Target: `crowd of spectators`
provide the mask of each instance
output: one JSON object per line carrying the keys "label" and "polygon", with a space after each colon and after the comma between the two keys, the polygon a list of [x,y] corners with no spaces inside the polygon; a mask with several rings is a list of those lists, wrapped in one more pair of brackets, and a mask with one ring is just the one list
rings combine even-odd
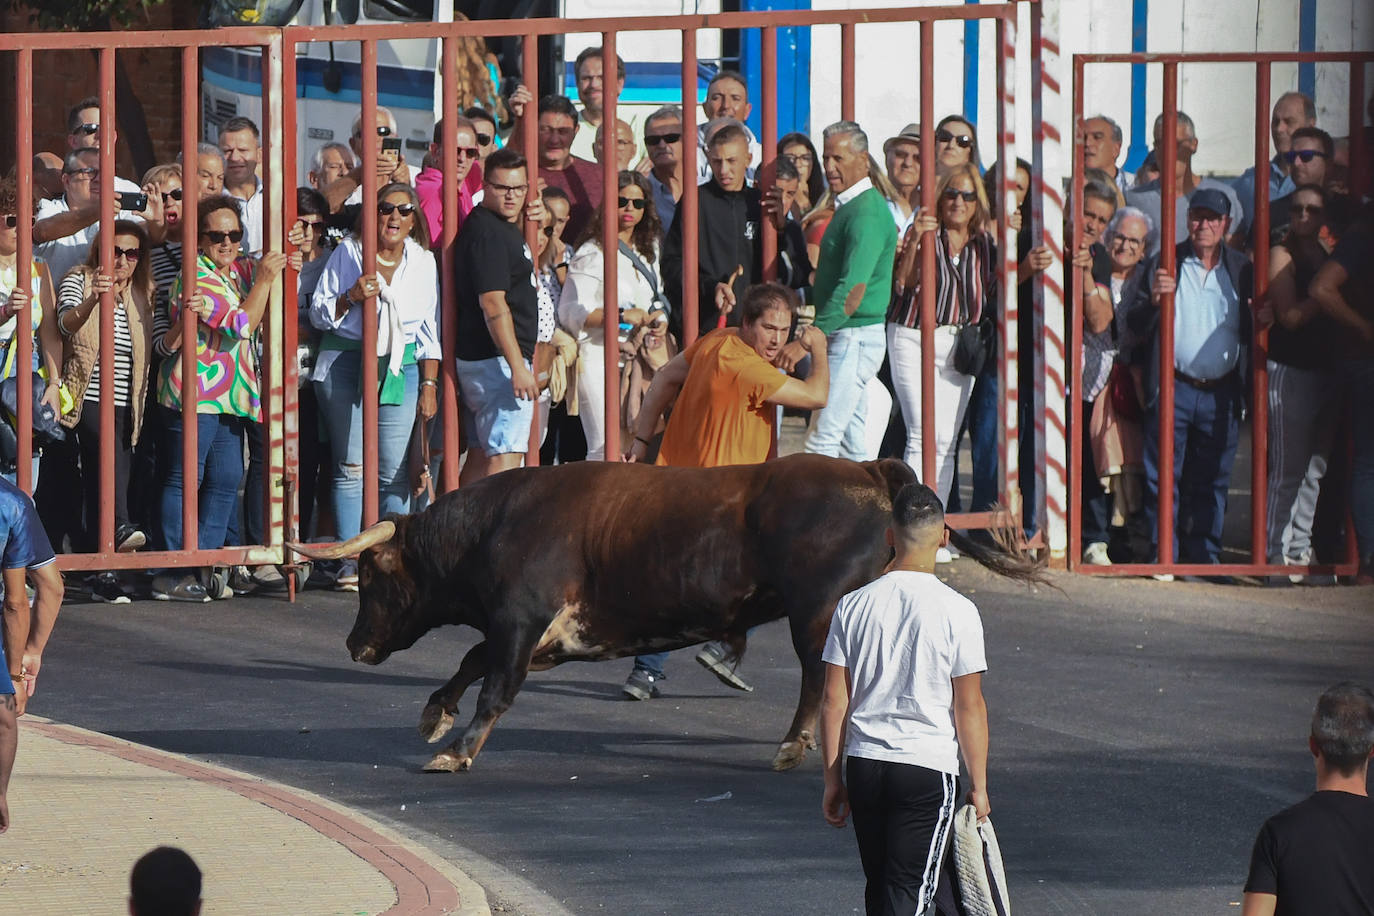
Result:
{"label": "crowd of spectators", "polygon": [[[522,464],[535,414],[545,462],[605,458],[610,423],[638,460],[654,457],[664,426],[637,422],[652,382],[684,344],[683,142],[698,143],[698,334],[762,339],[742,304],[769,270],[798,297],[791,321],[819,329],[814,340],[795,330],[767,359],[805,380],[820,347],[829,384],[810,415],[806,451],[860,459],[896,454],[919,470],[927,436],[935,441],[936,492],[952,512],[963,507],[957,456],[966,433],[972,458],[970,511],[993,509],[998,495],[998,241],[995,234],[1002,163],[983,164],[974,122],[951,114],[934,128],[935,209],[921,209],[921,127],[913,122],[883,142],[880,162],[860,124],[842,120],[823,129],[820,150],[805,133],[787,134],[767,156],[748,126],[752,90],[742,74],[722,69],[709,81],[696,138],[685,138],[683,112],[674,105],[609,125],[603,117],[602,56],[590,47],[575,60],[578,101],[517,87],[457,116],[457,275],[441,277],[437,252],[444,232],[442,123],[418,170],[398,153],[394,116],[378,105],[374,125],[355,118],[348,141],[314,149],[284,252],[265,249],[259,126],[235,117],[198,150],[193,184],[182,161],[161,164],[105,202],[99,192],[100,105],[93,97],[71,106],[65,154],[39,153],[31,189],[0,180],[0,325],[4,379],[15,376],[15,313],[31,301],[36,405],[49,408],[70,435],[53,437],[33,465],[39,511],[58,550],[96,550],[102,500],[113,502],[116,550],[182,547],[182,316],[196,314],[198,548],[263,542],[262,320],[272,285],[289,262],[296,274],[300,341],[300,533],[311,539],[346,538],[360,530],[364,473],[375,474],[382,513],[419,509],[444,451],[440,415],[440,284],[454,283],[458,307],[456,359],[466,482]],[[1193,172],[1200,132],[1185,112],[1177,113],[1175,271],[1160,270],[1161,183],[1155,152],[1134,176],[1122,167],[1122,130],[1110,116],[1089,117],[1080,128],[1087,174],[1081,198],[1067,207],[1082,244],[1067,261],[1063,286],[1082,322],[1082,480],[1084,563],[1149,561],[1158,549],[1160,299],[1174,295],[1174,557],[1216,564],[1252,362],[1265,358],[1269,373],[1268,560],[1298,566],[1336,559],[1348,502],[1367,580],[1374,547],[1374,435],[1367,397],[1353,396],[1374,381],[1371,231],[1308,97],[1287,92],[1273,108],[1268,239],[1256,239],[1253,169],[1232,184]],[[167,572],[151,580],[154,598],[199,601],[282,584],[274,568]],[[1031,281],[1054,262],[1021,205],[1008,218],[1016,232],[1022,354],[1035,350]],[[374,301],[378,319],[377,466],[363,467],[362,324]],[[1022,492],[1034,502],[1033,359],[1019,361]],[[35,195],[33,286],[16,289],[17,198]],[[921,283],[935,284],[934,388],[922,390]],[[99,490],[100,399],[115,403],[114,493]],[[603,314],[603,227],[611,219],[618,237],[618,316]],[[181,276],[181,217],[186,193],[198,196],[196,282]],[[115,299],[113,379],[101,379],[99,303],[107,292]],[[88,580],[94,597],[122,603],[133,593],[133,578],[106,571]],[[606,415],[603,381],[608,358],[619,359],[623,388],[620,416]],[[376,273],[364,272],[361,209],[376,207]],[[602,212],[602,156],[618,169],[616,212]],[[1253,251],[1268,247],[1268,295],[1254,304]],[[13,428],[0,423],[0,459],[12,481],[17,457]],[[357,589],[355,564],[317,571],[327,585]],[[374,148],[376,201],[362,201],[364,150]],[[103,265],[97,237],[102,220],[113,221],[115,260]],[[1032,169],[1020,160],[1011,171],[1019,205],[1027,199]],[[1252,319],[1270,331],[1267,353],[1250,353]],[[525,117],[537,119],[537,149],[523,149]],[[764,233],[776,235],[776,263],[764,265]],[[1353,459],[1342,461],[1342,427],[1354,438]],[[922,424],[922,398],[934,402],[934,429]],[[922,276],[925,247],[935,246],[934,275]],[[538,225],[536,250],[524,243],[529,221]]]}

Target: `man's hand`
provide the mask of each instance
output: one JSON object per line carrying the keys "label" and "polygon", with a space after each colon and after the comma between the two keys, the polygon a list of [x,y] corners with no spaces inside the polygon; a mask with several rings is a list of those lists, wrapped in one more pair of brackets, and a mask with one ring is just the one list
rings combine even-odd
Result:
{"label": "man's hand", "polygon": [[805,348],[808,353],[814,353],[818,350],[824,350],[827,345],[826,334],[814,325],[806,325],[800,329],[798,340]]}
{"label": "man's hand", "polygon": [[532,93],[524,84],[518,84],[507,100],[507,106],[514,119],[518,120],[524,117],[525,106],[534,100]]}
{"label": "man's hand", "polygon": [[764,217],[771,222],[776,231],[781,232],[785,227],[787,219],[787,213],[782,206],[782,191],[776,185],[768,189],[762,200],[762,209]]}
{"label": "man's hand", "polygon": [[785,345],[774,360],[774,365],[785,372],[790,374],[801,360],[805,358],[809,351],[801,338]]}
{"label": "man's hand", "polygon": [[1084,270],[1090,270],[1092,266],[1092,257],[1090,246],[1085,243],[1075,252],[1072,261],[1072,266],[1077,269]]}
{"label": "man's hand", "polygon": [[974,806],[978,821],[982,822],[986,820],[990,813],[990,801],[987,793],[985,789],[974,789],[967,794],[967,801]]}
{"label": "man's hand", "polygon": [[25,652],[21,660],[21,673],[28,676],[25,682],[27,696],[32,696],[36,691],[36,683],[38,674],[41,667],[41,653]]}
{"label": "man's hand", "polygon": [[527,202],[525,208],[525,217],[527,221],[538,223],[542,222],[547,212],[540,193],[536,193],[527,197]]}
{"label": "man's hand", "polygon": [[733,288],[735,281],[741,276],[743,269],[742,265],[738,265],[727,281],[717,283],[714,296],[715,307],[720,315],[729,315],[733,310],[736,304],[736,298]]}
{"label": "man's hand", "polygon": [[850,809],[846,786],[841,782],[827,780],[824,789],[822,809],[825,820],[832,826],[838,828],[844,828]]}
{"label": "man's hand", "polygon": [[1030,250],[1023,262],[1032,272],[1042,272],[1050,267],[1053,262],[1053,256],[1048,246],[1041,245]]}
{"label": "man's hand", "polygon": [[535,400],[538,396],[538,389],[537,382],[531,370],[525,367],[523,362],[511,366],[512,372],[511,380],[513,392],[516,398],[522,400]]}
{"label": "man's hand", "polygon": [[1161,268],[1156,270],[1153,280],[1152,295],[1154,301],[1157,305],[1164,296],[1173,294],[1176,289],[1176,278],[1169,272]]}

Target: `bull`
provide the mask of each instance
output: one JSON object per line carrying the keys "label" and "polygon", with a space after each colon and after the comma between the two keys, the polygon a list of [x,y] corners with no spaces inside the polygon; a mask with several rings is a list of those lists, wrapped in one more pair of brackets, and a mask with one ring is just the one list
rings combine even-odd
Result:
{"label": "bull", "polygon": [[[359,554],[359,615],[345,643],[354,661],[375,666],[443,624],[466,624],[484,637],[466,653],[453,677],[432,694],[420,718],[419,734],[434,744],[452,728],[463,692],[482,679],[473,717],[460,737],[426,764],[425,771],[469,770],[500,716],[509,708],[528,674],[574,660],[605,660],[723,640],[738,661],[748,629],[785,616],[803,672],[796,713],[771,763],[775,771],[796,767],[813,748],[824,677],[821,656],[833,610],[841,596],[880,575],[892,554],[885,537],[894,494],[917,477],[905,463],[891,459],[862,463],[813,455],[795,455],[758,465],[697,469],[596,462],[511,470],[443,496],[422,513],[386,518],[344,543],[326,549],[292,545],[298,553],[324,560]],[[1031,561],[958,538],[959,548],[996,572],[1029,581],[1040,575]]]}

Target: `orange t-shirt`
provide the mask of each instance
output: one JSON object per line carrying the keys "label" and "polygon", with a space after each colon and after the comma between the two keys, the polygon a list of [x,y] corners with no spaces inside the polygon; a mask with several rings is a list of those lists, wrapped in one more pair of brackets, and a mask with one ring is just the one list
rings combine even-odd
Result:
{"label": "orange t-shirt", "polygon": [[707,333],[683,352],[690,369],[670,417],[656,463],[661,465],[703,467],[761,463],[767,459],[775,424],[776,406],[766,402],[783,385],[787,377],[738,337],[738,328],[723,328]]}

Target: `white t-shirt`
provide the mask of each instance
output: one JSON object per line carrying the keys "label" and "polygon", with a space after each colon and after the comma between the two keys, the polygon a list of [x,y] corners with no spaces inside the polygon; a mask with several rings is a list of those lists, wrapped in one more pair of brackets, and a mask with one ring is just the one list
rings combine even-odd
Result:
{"label": "white t-shirt", "polygon": [[929,573],[894,571],[843,597],[837,605],[823,653],[823,661],[849,669],[851,692],[846,747],[847,755],[914,765],[950,774],[958,774],[958,747],[953,716],[953,678],[987,670],[982,626],[976,605]]}

